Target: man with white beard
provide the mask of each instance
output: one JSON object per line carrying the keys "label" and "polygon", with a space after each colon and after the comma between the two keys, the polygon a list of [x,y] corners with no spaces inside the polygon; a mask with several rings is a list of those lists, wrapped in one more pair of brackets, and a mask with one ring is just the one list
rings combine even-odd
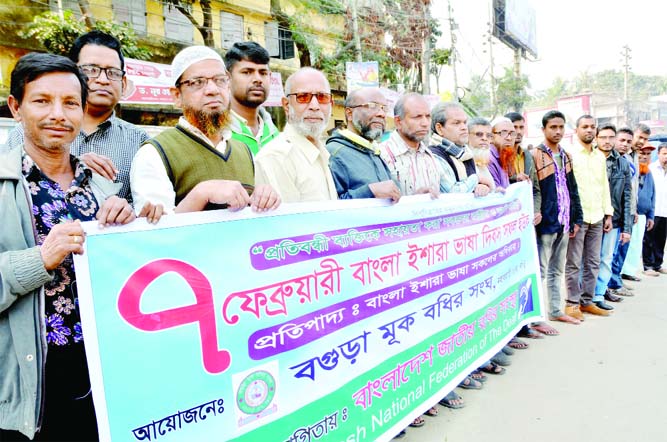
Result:
{"label": "man with white beard", "polygon": [[468,123],[469,138],[468,143],[472,151],[475,164],[477,168],[477,173],[480,178],[487,180],[490,184],[490,188],[491,192],[495,191],[496,186],[488,166],[490,162],[490,152],[489,148],[492,137],[492,129],[489,121],[481,117],[472,118]]}
{"label": "man with white beard", "polygon": [[329,83],[323,73],[315,69],[307,67],[298,70],[287,79],[285,85],[285,97],[281,100],[288,122],[281,134],[266,145],[255,157],[256,177],[256,184],[268,184],[277,191],[284,202],[298,202],[328,200],[334,200],[338,198],[337,192],[329,166],[329,154],[321,140],[322,135],[327,127],[331,113],[333,101]]}

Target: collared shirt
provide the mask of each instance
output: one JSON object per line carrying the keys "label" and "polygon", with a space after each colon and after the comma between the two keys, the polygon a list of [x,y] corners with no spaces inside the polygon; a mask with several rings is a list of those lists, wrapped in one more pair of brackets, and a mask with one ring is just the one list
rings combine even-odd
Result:
{"label": "collared shirt", "polygon": [[505,188],[509,187],[509,177],[506,171],[502,167],[500,163],[500,159],[499,152],[496,147],[491,143],[489,148],[490,152],[490,160],[488,165],[488,169],[492,177],[496,187],[500,187]]}
{"label": "collared shirt", "polygon": [[[175,207],[176,195],[174,187],[164,166],[163,161],[155,147],[150,144],[143,144],[135,156],[130,173],[135,212],[139,212],[146,202],[163,205],[165,212],[173,214]],[[228,148],[227,142],[231,137],[231,132],[226,128],[222,133],[222,140],[216,145],[204,134],[198,129],[187,121],[184,117],[180,117],[177,125],[213,148],[221,152],[226,152]]]}
{"label": "collared shirt", "polygon": [[569,151],[572,157],[573,171],[577,184],[585,223],[594,224],[602,220],[605,215],[613,215],[607,172],[606,158],[604,154],[594,147],[590,152],[580,142],[575,139]]}
{"label": "collared shirt", "polygon": [[659,160],[658,160],[650,164],[649,168],[655,185],[655,216],[663,217],[667,217],[667,170],[661,166]]}
{"label": "collared shirt", "polygon": [[[130,170],[133,158],[139,149],[149,138],[145,131],[130,123],[116,117],[114,112],[108,119],[99,124],[96,131],[87,135],[82,129],[70,146],[70,153],[78,157],[90,152],[110,158],[118,172],[116,181],[122,183],[122,187],[118,194],[119,197],[126,199],[133,204],[130,183]],[[10,148],[22,145],[24,132],[22,124],[17,124],[9,135],[7,143]]]}
{"label": "collared shirt", "polygon": [[315,145],[301,134],[291,125],[287,123],[283,132],[261,149],[255,159],[255,185],[268,184],[279,193],[283,202],[287,203],[312,201],[333,200],[339,199],[329,166],[330,154],[319,139]]}
{"label": "collared shirt", "polygon": [[248,146],[253,156],[257,154],[260,149],[277,136],[280,133],[273,123],[270,115],[267,111],[260,107],[257,114],[258,122],[258,129],[255,135],[248,125],[247,120],[233,110],[229,110],[232,118],[230,127],[232,134],[232,138],[242,142]]}
{"label": "collared shirt", "polygon": [[393,179],[397,183],[402,195],[414,195],[418,189],[424,188],[439,189],[444,173],[433,153],[427,147],[422,141],[416,150],[408,146],[398,132],[394,131],[390,136],[388,140],[380,144],[381,156],[389,168]]}

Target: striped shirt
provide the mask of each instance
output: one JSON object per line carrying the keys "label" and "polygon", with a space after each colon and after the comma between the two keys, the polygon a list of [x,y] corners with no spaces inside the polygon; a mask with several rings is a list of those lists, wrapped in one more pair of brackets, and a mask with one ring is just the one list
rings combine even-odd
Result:
{"label": "striped shirt", "polygon": [[[88,136],[82,129],[70,146],[70,153],[77,157],[90,152],[110,158],[118,172],[116,181],[122,183],[122,187],[118,194],[119,197],[124,198],[132,205],[132,196],[130,186],[130,171],[133,158],[138,149],[150,138],[145,131],[132,124],[118,118],[113,113],[110,118],[98,125],[98,129]],[[17,124],[8,136],[7,147],[12,148],[23,144],[23,128],[22,124]]]}
{"label": "striped shirt", "polygon": [[402,195],[414,195],[419,188],[440,189],[440,182],[444,177],[444,173],[433,154],[424,143],[420,143],[417,149],[410,148],[395,130],[390,136],[388,140],[380,144],[381,156],[389,168],[393,180],[397,183]]}

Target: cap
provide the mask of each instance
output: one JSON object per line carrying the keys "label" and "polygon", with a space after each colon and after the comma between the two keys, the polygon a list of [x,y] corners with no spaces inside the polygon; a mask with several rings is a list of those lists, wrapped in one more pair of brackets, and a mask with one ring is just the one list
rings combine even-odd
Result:
{"label": "cap", "polygon": [[648,151],[652,151],[656,149],[656,147],[648,143],[647,143],[639,150],[642,151],[646,150]]}
{"label": "cap", "polygon": [[184,71],[194,64],[204,60],[217,60],[221,62],[224,69],[224,63],[221,56],[214,50],[206,46],[191,46],[180,51],[174,58],[171,65],[172,74],[174,81],[174,86],[178,82]]}

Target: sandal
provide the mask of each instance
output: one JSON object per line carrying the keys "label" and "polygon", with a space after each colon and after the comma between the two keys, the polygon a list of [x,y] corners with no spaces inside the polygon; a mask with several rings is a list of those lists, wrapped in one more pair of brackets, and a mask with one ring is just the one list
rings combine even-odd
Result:
{"label": "sandal", "polygon": [[425,421],[423,418],[419,417],[417,417],[413,422],[408,425],[411,427],[421,427],[425,425]]}
{"label": "sandal", "polygon": [[432,407],[423,414],[429,416],[431,417],[434,417],[438,415],[438,409],[434,406]]}
{"label": "sandal", "polygon": [[527,349],[529,345],[525,342],[515,337],[509,341],[508,346],[514,349]]}
{"label": "sandal", "polygon": [[559,331],[551,326],[544,322],[539,322],[533,325],[532,324],[532,329],[545,335],[550,336],[555,336],[559,335]]}
{"label": "sandal", "polygon": [[524,326],[517,334],[516,336],[524,338],[535,339],[543,339],[544,337],[542,334],[534,330],[527,326]]}
{"label": "sandal", "polygon": [[464,378],[464,380],[458,385],[460,388],[467,389],[474,389],[479,390],[483,388],[483,384],[469,376],[468,376]]}
{"label": "sandal", "polygon": [[490,363],[486,365],[479,368],[481,370],[486,373],[497,375],[501,375],[505,374],[506,370],[504,368],[493,362],[488,362]]}
{"label": "sandal", "polygon": [[465,405],[462,398],[454,391],[452,391],[439,401],[440,405],[453,409],[459,409],[464,407]]}
{"label": "sandal", "polygon": [[473,378],[473,379],[483,383],[487,381],[488,377],[478,369],[473,371],[472,371],[469,376]]}

